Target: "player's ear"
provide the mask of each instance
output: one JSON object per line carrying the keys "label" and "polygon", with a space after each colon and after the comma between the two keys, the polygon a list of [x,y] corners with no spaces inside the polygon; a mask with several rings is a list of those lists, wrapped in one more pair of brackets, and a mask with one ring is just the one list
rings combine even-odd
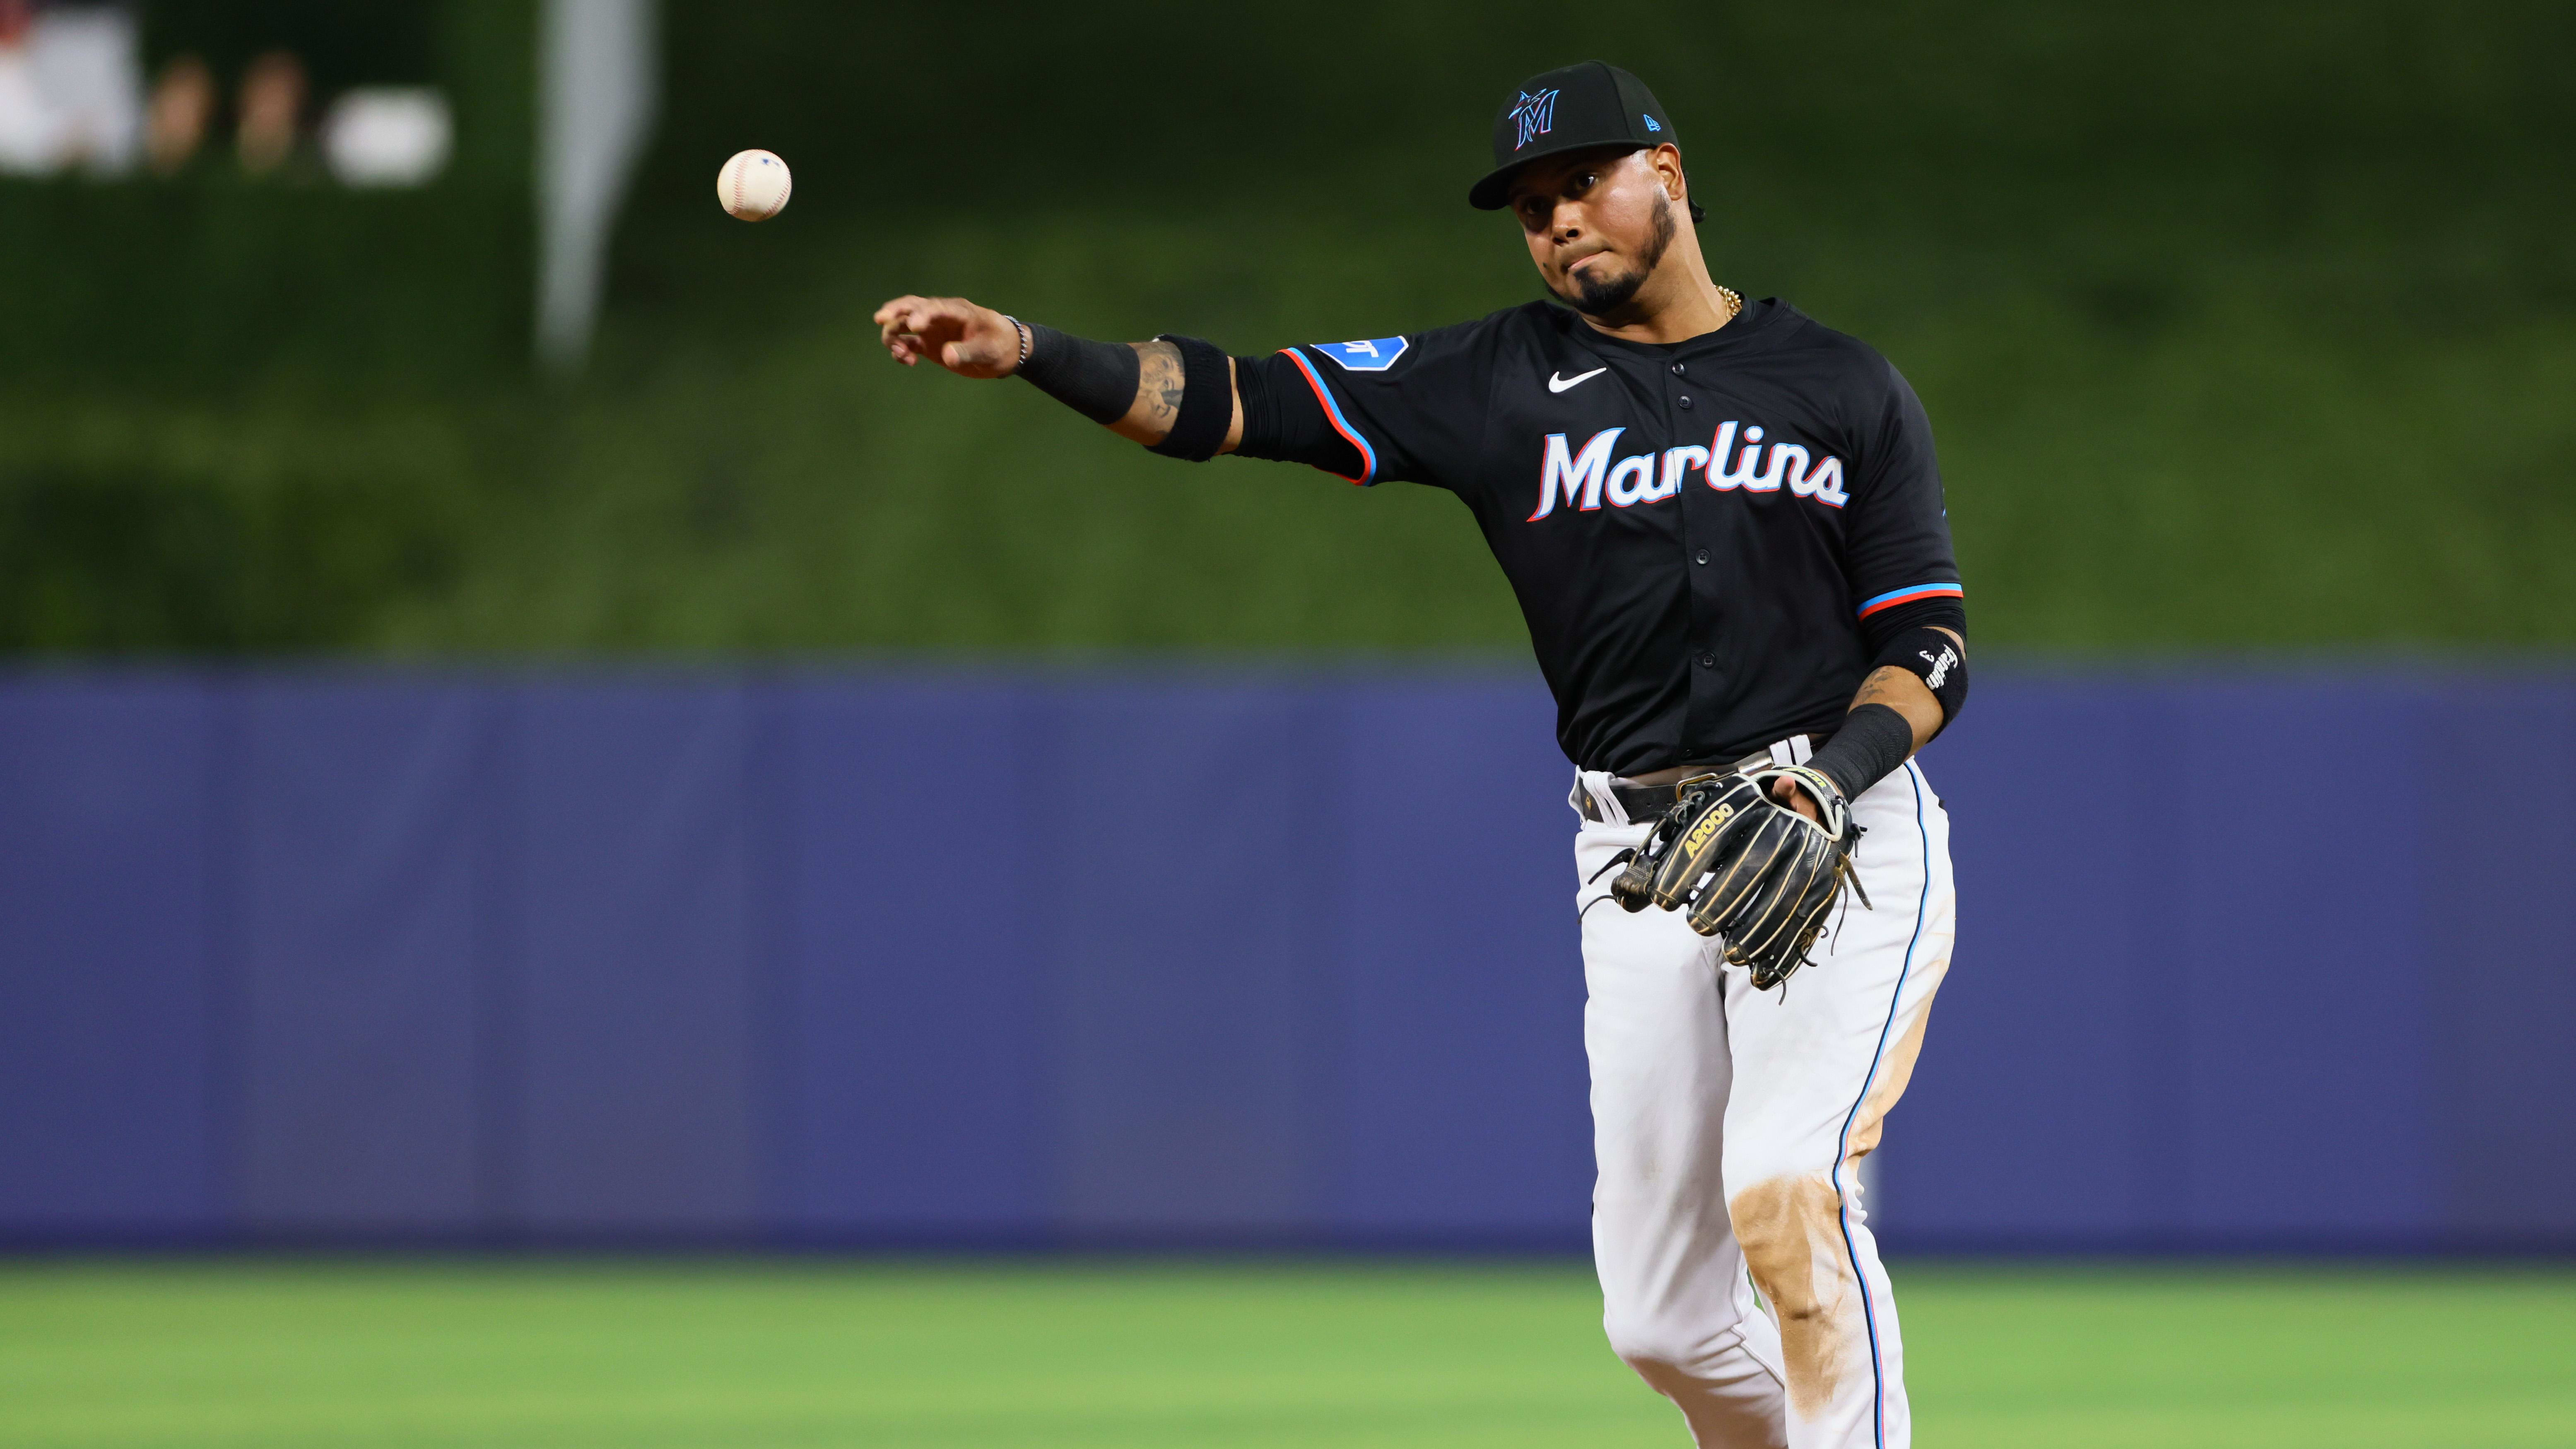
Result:
{"label": "player's ear", "polygon": [[1685,200],[1685,174],[1680,151],[1674,144],[1668,142],[1655,147],[1649,154],[1650,160],[1668,197],[1676,201]]}

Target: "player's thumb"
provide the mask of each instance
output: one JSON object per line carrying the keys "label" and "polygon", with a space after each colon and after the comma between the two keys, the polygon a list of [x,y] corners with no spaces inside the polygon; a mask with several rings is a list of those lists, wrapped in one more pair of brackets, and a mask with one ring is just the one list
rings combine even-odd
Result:
{"label": "player's thumb", "polygon": [[945,367],[969,376],[988,377],[995,375],[996,350],[989,340],[970,335],[945,343],[941,348],[940,359]]}

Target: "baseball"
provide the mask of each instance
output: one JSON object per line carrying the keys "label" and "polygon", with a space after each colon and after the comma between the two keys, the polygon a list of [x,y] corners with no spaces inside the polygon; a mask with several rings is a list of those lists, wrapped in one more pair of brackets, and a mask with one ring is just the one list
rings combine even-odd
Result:
{"label": "baseball", "polygon": [[721,167],[717,187],[720,203],[728,214],[747,222],[760,222],[775,216],[788,204],[792,191],[792,180],[787,165],[776,154],[759,148],[738,152]]}

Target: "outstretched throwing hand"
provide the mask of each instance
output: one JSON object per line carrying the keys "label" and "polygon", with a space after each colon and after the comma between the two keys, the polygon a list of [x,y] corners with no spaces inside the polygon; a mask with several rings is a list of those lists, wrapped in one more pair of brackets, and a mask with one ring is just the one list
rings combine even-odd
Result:
{"label": "outstretched throwing hand", "polygon": [[911,367],[926,359],[962,376],[980,379],[1006,378],[1016,370],[1021,356],[1022,333],[1006,316],[962,298],[929,298],[907,295],[885,303],[874,315],[883,343],[896,361]]}

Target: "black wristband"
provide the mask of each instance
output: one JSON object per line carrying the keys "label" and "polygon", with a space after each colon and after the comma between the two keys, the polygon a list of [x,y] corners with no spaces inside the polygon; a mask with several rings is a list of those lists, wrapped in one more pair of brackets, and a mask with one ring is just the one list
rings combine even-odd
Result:
{"label": "black wristband", "polygon": [[1137,351],[1129,345],[1091,341],[1034,323],[1023,323],[1030,331],[1029,355],[1014,374],[1098,424],[1115,423],[1133,407],[1139,388],[1141,366]]}
{"label": "black wristband", "polygon": [[1888,642],[1874,661],[1872,668],[1887,666],[1908,670],[1922,679],[1943,710],[1943,728],[1956,717],[1964,702],[1968,688],[1967,670],[1961,648],[1948,633],[1930,626],[1919,626],[1902,632]]}
{"label": "black wristband", "polygon": [[1832,737],[1807,760],[1808,766],[1829,777],[1850,801],[1901,766],[1913,751],[1912,727],[1898,711],[1884,704],[1866,703],[1849,711]]}
{"label": "black wristband", "polygon": [[1222,446],[1232,421],[1234,395],[1229,358],[1220,348],[1202,339],[1165,334],[1155,339],[1175,346],[1182,360],[1184,386],[1175,421],[1165,438],[1149,447],[1150,452],[1195,462],[1212,459]]}

